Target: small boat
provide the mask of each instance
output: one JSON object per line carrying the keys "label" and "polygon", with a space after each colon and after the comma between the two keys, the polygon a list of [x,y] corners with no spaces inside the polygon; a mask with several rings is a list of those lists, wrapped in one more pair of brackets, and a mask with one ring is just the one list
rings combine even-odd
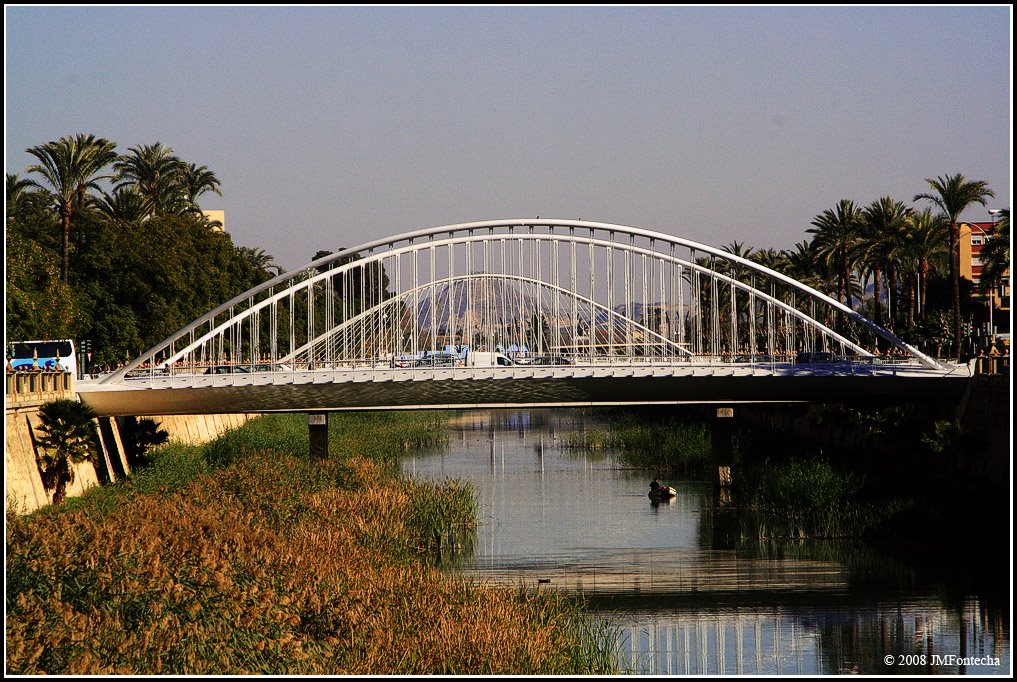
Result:
{"label": "small boat", "polygon": [[676,496],[677,492],[672,486],[661,485],[659,488],[650,491],[648,495],[651,500],[656,501],[666,500]]}

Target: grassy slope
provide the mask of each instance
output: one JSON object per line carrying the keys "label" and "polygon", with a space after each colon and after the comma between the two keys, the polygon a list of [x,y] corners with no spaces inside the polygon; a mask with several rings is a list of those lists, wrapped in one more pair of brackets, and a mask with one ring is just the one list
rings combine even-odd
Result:
{"label": "grassy slope", "polygon": [[472,490],[458,483],[420,484],[398,478],[393,462],[401,449],[442,439],[442,429],[433,415],[403,414],[342,415],[332,420],[333,460],[319,463],[299,454],[307,451],[306,421],[299,416],[265,416],[204,449],[169,446],[160,451],[152,466],[125,484],[100,489],[62,509],[7,519],[7,672],[22,674],[231,674],[254,673],[285,674],[564,674],[606,671],[610,664],[604,631],[591,625],[578,604],[551,593],[510,592],[473,585],[435,569],[429,560],[474,518]]}

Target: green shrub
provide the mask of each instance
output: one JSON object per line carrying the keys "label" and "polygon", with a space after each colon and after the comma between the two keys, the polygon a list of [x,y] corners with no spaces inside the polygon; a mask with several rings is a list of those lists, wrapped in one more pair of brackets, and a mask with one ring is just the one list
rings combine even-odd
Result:
{"label": "green shrub", "polygon": [[841,472],[826,461],[815,459],[796,459],[783,462],[768,461],[743,471],[735,478],[737,498],[742,507],[743,534],[764,538],[855,537],[869,533],[885,521],[909,506],[910,502],[903,500],[867,500],[864,494],[864,480],[855,474]]}

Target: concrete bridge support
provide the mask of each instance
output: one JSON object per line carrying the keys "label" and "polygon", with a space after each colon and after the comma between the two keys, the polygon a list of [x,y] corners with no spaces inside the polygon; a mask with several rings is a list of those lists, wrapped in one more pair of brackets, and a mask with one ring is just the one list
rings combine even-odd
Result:
{"label": "concrete bridge support", "polygon": [[308,417],[309,439],[309,450],[312,458],[326,459],[329,458],[328,425],[328,412],[309,412]]}
{"label": "concrete bridge support", "polygon": [[711,532],[714,548],[733,549],[737,540],[738,526],[732,505],[732,475],[731,470],[733,457],[734,409],[726,406],[715,408],[711,426],[711,445],[713,465],[713,491],[714,507],[712,511]]}
{"label": "concrete bridge support", "polygon": [[711,426],[711,446],[714,472],[713,479],[714,498],[719,505],[725,506],[731,503],[731,489],[732,479],[731,468],[733,456],[734,414],[734,407],[716,407]]}

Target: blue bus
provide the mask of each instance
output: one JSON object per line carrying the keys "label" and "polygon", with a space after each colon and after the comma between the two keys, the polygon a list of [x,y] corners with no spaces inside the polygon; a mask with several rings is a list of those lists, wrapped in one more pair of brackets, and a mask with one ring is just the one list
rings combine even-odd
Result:
{"label": "blue bus", "polygon": [[57,371],[58,367],[78,378],[78,366],[74,342],[70,340],[34,340],[13,342],[8,345],[8,360],[11,367],[16,371],[29,371],[36,367],[41,370]]}

